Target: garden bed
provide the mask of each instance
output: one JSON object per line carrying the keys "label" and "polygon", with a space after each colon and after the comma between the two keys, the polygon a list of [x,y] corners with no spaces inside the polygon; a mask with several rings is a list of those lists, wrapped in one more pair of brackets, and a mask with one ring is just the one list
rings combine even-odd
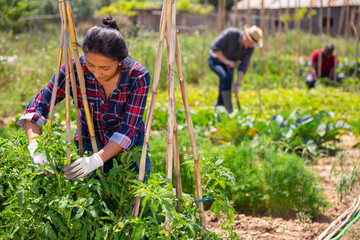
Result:
{"label": "garden bed", "polygon": [[[316,162],[312,167],[316,174],[321,177],[321,185],[330,204],[330,206],[323,215],[311,220],[305,216],[291,216],[287,219],[283,218],[273,218],[270,216],[255,216],[240,214],[236,214],[234,218],[234,230],[238,236],[246,240],[271,239],[284,239],[288,240],[303,239],[301,240],[313,239],[329,226],[329,224],[351,206],[355,198],[360,195],[360,188],[356,185],[338,204],[337,189],[337,174],[340,169],[338,160],[336,168],[332,168],[335,157],[325,157],[323,158],[318,158]],[[344,162],[343,168],[348,170],[352,168],[354,164],[358,163],[360,159],[360,150],[351,148],[358,142],[353,136],[342,136],[339,147],[347,156]],[[219,227],[223,219],[218,219],[211,211],[206,211],[206,220],[207,228],[211,231],[220,232]],[[360,230],[360,223],[356,222],[348,231],[343,239],[358,239]]]}

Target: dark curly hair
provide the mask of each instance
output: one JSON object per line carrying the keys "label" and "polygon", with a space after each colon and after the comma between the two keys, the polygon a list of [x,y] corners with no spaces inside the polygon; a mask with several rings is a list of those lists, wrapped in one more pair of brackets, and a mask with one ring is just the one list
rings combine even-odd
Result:
{"label": "dark curly hair", "polygon": [[107,17],[102,20],[103,26],[94,26],[87,31],[82,45],[82,48],[85,54],[89,52],[101,55],[112,59],[121,62],[128,56],[128,49],[126,44],[120,32],[115,20],[111,17]]}

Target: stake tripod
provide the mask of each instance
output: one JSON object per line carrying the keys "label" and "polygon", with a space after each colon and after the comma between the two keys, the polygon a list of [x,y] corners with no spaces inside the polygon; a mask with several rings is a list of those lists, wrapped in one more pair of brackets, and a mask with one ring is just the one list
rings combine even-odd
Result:
{"label": "stake tripod", "polygon": [[[160,22],[160,36],[154,76],[153,90],[145,126],[145,131],[144,144],[142,150],[139,172],[139,181],[144,181],[147,146],[148,146],[151,126],[160,76],[162,52],[165,36],[165,28],[167,32],[168,60],[168,89],[169,93],[168,106],[168,126],[166,164],[167,174],[166,174],[168,181],[172,182],[172,165],[173,149],[174,151],[174,166],[176,186],[176,194],[177,198],[181,199],[181,190],[180,167],[178,151],[177,131],[175,111],[174,77],[174,61],[176,62],[179,78],[180,87],[183,101],[188,128],[194,159],[194,164],[197,194],[197,199],[199,200],[203,199],[202,194],[199,161],[194,129],[190,113],[190,110],[184,83],[184,78],[182,70],[180,47],[176,31],[176,0],[164,0]],[[203,202],[198,202],[200,213],[200,220],[202,225],[205,226],[205,220]],[[138,216],[140,200],[137,196],[132,216]],[[178,201],[178,210],[181,211],[181,205]]]}
{"label": "stake tripod", "polygon": [[76,83],[69,39],[70,35],[75,61],[81,92],[81,96],[83,101],[87,124],[89,129],[92,147],[94,153],[98,152],[95,136],[91,113],[90,112],[86,94],[85,81],[84,76],[79,58],[79,54],[77,44],[77,39],[73,17],[69,0],[63,0],[58,2],[62,26],[61,27],[60,46],[59,46],[57,66],[54,83],[50,106],[49,119],[50,127],[53,121],[53,115],[57,91],[60,69],[63,56],[64,55],[66,81],[65,86],[66,127],[67,131],[66,133],[67,147],[67,158],[70,162],[70,144],[71,140],[70,121],[70,81],[72,86],[74,105],[76,114],[79,143],[79,155],[83,156],[83,145],[78,102]]}

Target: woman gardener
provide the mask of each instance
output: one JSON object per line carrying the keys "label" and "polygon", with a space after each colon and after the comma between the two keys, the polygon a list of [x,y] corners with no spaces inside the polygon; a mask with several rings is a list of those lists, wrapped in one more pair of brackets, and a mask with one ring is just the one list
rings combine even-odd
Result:
{"label": "woman gardener", "polygon": [[[99,152],[93,154],[89,157],[83,157],[68,165],[64,170],[66,178],[70,180],[86,176],[98,168],[103,167],[103,171],[107,172],[113,167],[113,163],[110,159],[121,151],[128,151],[136,145],[143,146],[145,126],[142,120],[145,108],[150,82],[150,75],[148,70],[133,59],[128,58],[128,48],[117,26],[116,21],[110,18],[103,18],[103,26],[94,26],[86,32],[82,47],[84,54],[80,58],[85,80],[87,97],[93,121],[96,140]],[[43,154],[34,154],[39,144],[33,138],[40,135],[42,126],[46,123],[46,119],[49,113],[51,97],[55,80],[55,74],[50,81],[34,98],[26,108],[26,113],[19,119],[19,123],[26,131],[29,142],[29,149],[33,163],[40,165],[49,163]],[[80,113],[82,136],[84,143],[84,151],[92,151],[88,126],[86,122],[85,112],[78,79],[76,74],[77,93],[70,92],[70,95],[77,94]],[[56,104],[65,98],[65,64],[60,70],[56,100]],[[151,173],[151,164],[150,159],[146,159],[146,173]],[[74,139],[76,145],[79,147],[77,130]]]}

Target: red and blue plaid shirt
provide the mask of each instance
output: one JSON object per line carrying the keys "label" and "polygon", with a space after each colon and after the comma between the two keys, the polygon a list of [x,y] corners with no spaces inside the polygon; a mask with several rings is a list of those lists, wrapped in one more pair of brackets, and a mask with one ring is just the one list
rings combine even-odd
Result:
{"label": "red and blue plaid shirt", "polygon": [[[96,139],[105,145],[110,141],[117,143],[126,151],[130,150],[133,146],[136,139],[139,134],[144,134],[145,128],[142,118],[146,107],[146,103],[150,82],[150,75],[148,70],[140,64],[130,58],[126,58],[122,63],[122,70],[116,87],[106,101],[105,91],[85,65],[85,57],[83,54],[80,58],[85,80],[87,98],[93,122]],[[29,104],[26,109],[26,113],[20,118],[19,124],[23,126],[25,119],[37,124],[41,127],[46,121],[50,108],[51,97],[54,84],[55,74],[50,81],[34,98]],[[76,72],[76,67],[74,62],[74,67],[76,78],[78,102],[79,107],[83,139],[85,141],[90,141],[90,136],[87,124],[80,87]],[[56,104],[65,98],[65,66],[63,65],[60,70],[58,87],[56,98]],[[77,130],[73,140],[78,141]],[[73,96],[72,88],[70,86],[70,95]]]}

